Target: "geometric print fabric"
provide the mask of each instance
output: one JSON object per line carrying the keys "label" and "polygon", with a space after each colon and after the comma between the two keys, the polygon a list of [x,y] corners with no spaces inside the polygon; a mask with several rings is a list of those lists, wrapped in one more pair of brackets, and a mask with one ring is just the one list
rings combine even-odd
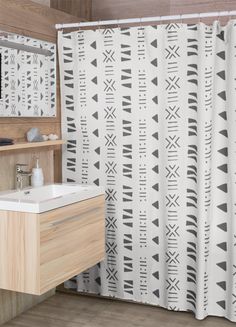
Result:
{"label": "geometric print fabric", "polygon": [[104,261],[66,283],[67,287],[88,292],[162,306],[171,310],[192,311],[199,320],[209,315],[223,316],[236,322],[236,235],[235,216],[236,184],[236,25],[235,21],[231,21],[224,28],[216,21],[211,27],[204,24],[177,24],[79,31],[67,33],[59,31],[59,53],[62,96],[62,120],[63,138],[67,140],[63,155],[63,177],[65,182],[74,182],[104,186],[106,193],[106,257]]}

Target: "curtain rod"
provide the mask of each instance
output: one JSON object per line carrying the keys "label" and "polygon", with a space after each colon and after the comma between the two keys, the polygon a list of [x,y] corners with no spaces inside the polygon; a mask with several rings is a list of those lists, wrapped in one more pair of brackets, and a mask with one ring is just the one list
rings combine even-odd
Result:
{"label": "curtain rod", "polygon": [[33,53],[39,54],[43,55],[48,56],[52,55],[52,52],[49,50],[44,49],[32,46],[29,46],[22,44],[19,43],[2,40],[0,40],[0,47],[2,47],[14,49],[28,52]]}
{"label": "curtain rod", "polygon": [[138,24],[149,22],[155,22],[177,20],[192,19],[198,19],[210,17],[236,16],[236,11],[221,11],[219,12],[215,12],[195,13],[191,14],[171,15],[167,16],[147,17],[142,18],[120,19],[114,20],[94,21],[86,22],[74,23],[60,24],[56,24],[55,27],[57,30],[66,28],[87,27],[109,25],[118,25],[136,23],[140,23]]}

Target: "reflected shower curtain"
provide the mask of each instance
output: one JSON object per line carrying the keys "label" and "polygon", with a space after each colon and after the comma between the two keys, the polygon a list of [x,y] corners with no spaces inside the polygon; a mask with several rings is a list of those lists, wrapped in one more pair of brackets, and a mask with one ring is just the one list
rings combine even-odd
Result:
{"label": "reflected shower curtain", "polygon": [[223,316],[236,322],[236,124],[236,22],[232,21],[224,28],[216,21],[211,27],[200,23],[196,25],[174,24],[155,26],[91,30],[59,33],[59,51],[62,99],[62,120],[63,138],[67,140],[63,155],[63,177],[65,182],[74,182],[104,186],[106,194],[106,258],[102,263],[68,282],[67,287],[88,292],[162,306],[172,310],[192,311],[199,320],[209,315]]}

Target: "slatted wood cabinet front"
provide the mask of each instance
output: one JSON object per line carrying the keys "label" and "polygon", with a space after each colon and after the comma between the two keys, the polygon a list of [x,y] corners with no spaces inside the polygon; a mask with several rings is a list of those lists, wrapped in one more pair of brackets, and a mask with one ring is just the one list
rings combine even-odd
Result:
{"label": "slatted wood cabinet front", "polygon": [[14,212],[12,211],[0,211],[0,288],[20,292],[39,295],[44,293],[72,277],[94,265],[104,259],[105,248],[104,203],[104,195],[53,210],[39,214]]}

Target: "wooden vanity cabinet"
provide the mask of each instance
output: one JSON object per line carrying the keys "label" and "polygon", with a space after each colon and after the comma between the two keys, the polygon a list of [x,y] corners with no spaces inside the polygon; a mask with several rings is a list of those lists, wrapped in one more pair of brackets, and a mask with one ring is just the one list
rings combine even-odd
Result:
{"label": "wooden vanity cabinet", "polygon": [[0,211],[0,288],[20,292],[40,295],[53,288],[72,277],[80,273],[93,266],[104,259],[105,251],[105,235],[104,196],[103,195],[39,214],[31,213],[7,211]]}

